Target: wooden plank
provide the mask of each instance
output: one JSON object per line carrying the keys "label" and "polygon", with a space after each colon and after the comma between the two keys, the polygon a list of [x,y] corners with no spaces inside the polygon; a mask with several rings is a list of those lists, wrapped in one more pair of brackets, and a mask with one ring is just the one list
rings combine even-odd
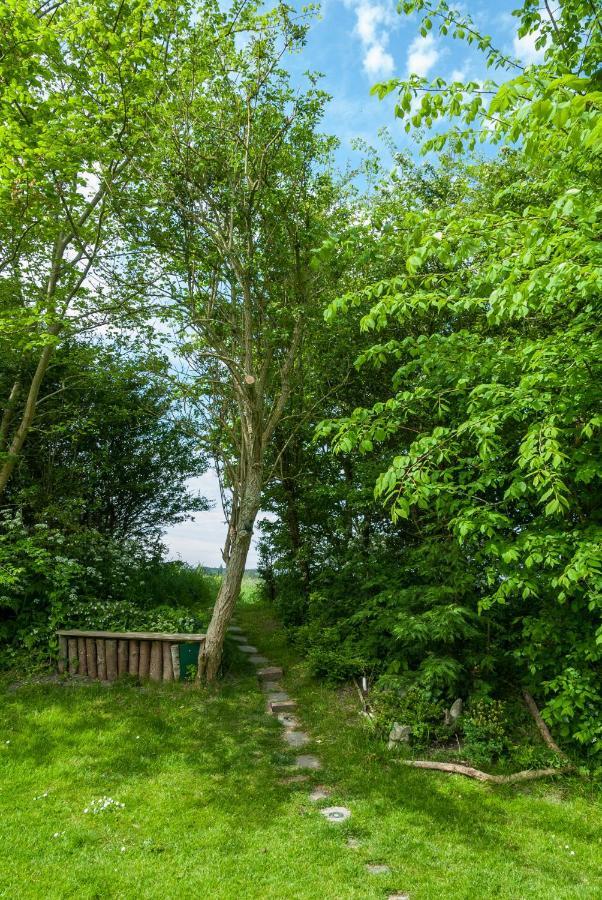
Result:
{"label": "wooden plank", "polygon": [[68,638],[68,668],[69,674],[77,674],[78,670],[78,654],[77,639],[73,638]]}
{"label": "wooden plank", "polygon": [[58,643],[59,643],[58,658],[58,672],[62,674],[64,673],[68,662],[68,644],[67,637],[59,634]]}
{"label": "wooden plank", "polygon": [[171,645],[167,642],[161,642],[163,659],[162,678],[164,682],[170,682],[174,680],[174,676],[171,649]]}
{"label": "wooden plank", "polygon": [[121,676],[128,673],[129,640],[121,639],[118,642],[117,657],[118,675]]}
{"label": "wooden plank", "polygon": [[116,681],[118,671],[117,654],[117,640],[111,639],[106,639],[105,644],[106,670],[107,681]]}
{"label": "wooden plank", "polygon": [[102,681],[107,681],[105,648],[105,641],[101,639],[96,639],[97,665],[97,678]]}
{"label": "wooden plank", "polygon": [[131,676],[138,676],[139,670],[139,654],[140,642],[137,640],[128,640],[129,648],[129,652],[128,671]]}
{"label": "wooden plank", "polygon": [[84,638],[77,638],[78,652],[78,671],[80,675],[88,675],[87,665],[86,646],[86,642]]}
{"label": "wooden plank", "polygon": [[162,645],[161,641],[156,640],[151,642],[151,650],[149,676],[152,681],[161,681],[162,675],[162,664],[163,658]]}
{"label": "wooden plank", "polygon": [[98,678],[96,656],[96,641],[89,638],[85,639],[86,647],[86,655],[88,676],[94,679]]}
{"label": "wooden plank", "polygon": [[199,642],[205,640],[205,634],[160,633],[150,632],[121,632],[99,631],[74,630],[58,630],[56,635],[68,637],[83,637],[113,639],[123,639],[130,640],[134,639],[143,640],[152,640],[176,642]]}
{"label": "wooden plank", "polygon": [[150,650],[151,646],[149,641],[140,641],[139,650],[139,676],[141,679],[145,679],[149,677],[150,663]]}
{"label": "wooden plank", "polygon": [[170,651],[172,659],[172,666],[174,678],[175,682],[180,680],[180,668],[179,649],[179,645],[175,643],[170,645]]}

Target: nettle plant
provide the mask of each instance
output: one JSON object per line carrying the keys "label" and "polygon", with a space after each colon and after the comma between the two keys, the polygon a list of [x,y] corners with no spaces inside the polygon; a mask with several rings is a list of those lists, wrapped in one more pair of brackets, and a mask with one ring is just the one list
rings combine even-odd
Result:
{"label": "nettle plant", "polygon": [[387,331],[387,340],[371,347],[356,360],[359,367],[397,361],[391,399],[330,424],[335,450],[366,452],[397,434],[399,449],[376,482],[376,495],[389,506],[393,519],[434,523],[461,547],[474,574],[480,612],[503,606],[509,613],[505,652],[514,659],[520,678],[545,702],[544,715],[559,733],[594,753],[602,753],[601,692],[602,636],[602,530],[600,522],[600,450],[602,249],[599,241],[602,134],[601,24],[593,5],[586,2],[561,3],[552,15],[528,0],[518,12],[520,35],[534,34],[544,62],[526,67],[495,49],[470,20],[445,4],[413,0],[403,10],[421,14],[423,35],[434,29],[480,47],[490,68],[503,72],[505,81],[446,82],[413,76],[375,86],[378,96],[397,93],[396,115],[406,121],[406,129],[430,128],[423,152],[460,154],[486,142],[500,148],[494,160],[471,163],[456,200],[399,213],[395,226],[382,231],[382,242],[395,242],[406,264],[392,277],[351,290],[330,305],[327,318],[363,306],[362,331]]}

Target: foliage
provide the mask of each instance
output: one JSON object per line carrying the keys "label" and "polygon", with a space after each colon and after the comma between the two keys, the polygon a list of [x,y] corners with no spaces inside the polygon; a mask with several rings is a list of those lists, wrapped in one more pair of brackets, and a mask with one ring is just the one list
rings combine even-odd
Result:
{"label": "foliage", "polygon": [[[18,661],[27,667],[53,657],[57,649],[55,631],[62,627],[110,630],[151,630],[198,631],[203,623],[197,618],[197,607],[208,607],[214,594],[213,582],[201,572],[179,563],[164,563],[158,555],[150,559],[137,542],[117,540],[90,529],[65,533],[41,523],[28,529],[19,517],[4,519],[0,533],[0,643],[4,646],[3,665],[10,666]],[[184,594],[187,602],[180,602]]]}
{"label": "foliage", "polygon": [[462,717],[461,724],[465,742],[462,750],[478,765],[495,760],[502,756],[507,749],[508,740],[507,731],[507,712],[504,702],[488,698],[483,698],[471,703],[469,708]]}
{"label": "foliage", "polygon": [[493,644],[495,652],[514,662],[516,675],[545,701],[544,715],[560,734],[594,755],[602,749],[599,715],[602,653],[600,485],[600,297],[602,285],[599,231],[601,154],[599,65],[601,33],[593,5],[562,3],[549,21],[527,1],[520,10],[521,34],[535,34],[546,55],[543,63],[523,69],[491,47],[491,41],[447,4],[418,1],[404,7],[421,12],[424,32],[435,26],[480,46],[491,66],[512,71],[512,77],[500,84],[427,82],[415,77],[378,86],[379,95],[398,92],[397,115],[408,120],[409,128],[457,120],[447,131],[436,128],[422,146],[425,152],[451,148],[456,154],[480,140],[502,145],[499,158],[472,164],[456,199],[398,209],[394,228],[381,228],[380,239],[402,261],[396,273],[354,287],[331,303],[328,318],[363,306],[362,330],[367,333],[383,331],[386,337],[357,356],[358,368],[394,363],[393,394],[323,428],[339,453],[368,453],[380,445],[389,457],[376,483],[376,495],[389,507],[394,521],[407,523],[422,547],[450,547],[460,563],[447,585],[451,595],[469,581],[470,614],[505,622],[512,627]]}

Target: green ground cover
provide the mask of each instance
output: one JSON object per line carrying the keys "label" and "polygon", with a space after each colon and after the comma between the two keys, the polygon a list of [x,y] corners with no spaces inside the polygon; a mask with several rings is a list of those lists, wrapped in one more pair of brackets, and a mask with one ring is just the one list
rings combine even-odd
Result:
{"label": "green ground cover", "polygon": [[[353,694],[312,683],[269,612],[246,594],[238,622],[265,654],[287,666],[286,687],[299,701],[299,714],[315,741],[308,750],[319,754],[325,767],[306,783],[282,784],[293,755],[283,748],[278,724],[264,713],[264,702],[251,669],[231,650],[232,664],[226,679],[215,687],[198,689],[185,685],[62,686],[55,684],[22,685],[16,690],[3,683],[0,710],[0,897],[69,898],[283,898],[299,900],[384,897],[393,892],[407,892],[412,900],[432,898],[592,898],[601,896],[602,850],[599,797],[588,782],[565,778],[518,787],[488,787],[465,780],[403,769],[366,729]],[[330,803],[347,805],[353,812],[348,823],[333,826],[324,821],[307,797],[312,784],[327,784],[333,791]],[[386,863],[392,871],[382,875],[367,874],[365,863]],[[104,797],[123,804],[92,812]],[[357,849],[347,847],[349,836],[360,841]]]}

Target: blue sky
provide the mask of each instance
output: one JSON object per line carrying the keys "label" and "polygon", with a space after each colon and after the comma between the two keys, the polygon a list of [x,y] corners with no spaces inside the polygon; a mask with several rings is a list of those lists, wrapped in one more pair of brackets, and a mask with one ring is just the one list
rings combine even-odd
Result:
{"label": "blue sky", "polygon": [[[353,140],[359,138],[382,150],[378,137],[379,128],[387,126],[398,147],[412,149],[411,137],[406,135],[400,122],[393,117],[393,97],[381,102],[369,92],[375,82],[393,77],[403,77],[411,72],[428,77],[484,79],[487,75],[482,57],[462,42],[432,34],[423,39],[418,32],[418,18],[399,15],[393,0],[324,0],[320,17],[312,26],[304,53],[289,60],[289,68],[298,80],[306,70],[323,72],[322,87],[333,97],[327,108],[323,131],[338,136],[341,143],[336,162],[342,167],[348,162],[356,164],[360,157],[352,148]],[[225,530],[215,475],[210,471],[201,478],[192,480],[191,486],[216,503],[211,511],[199,514],[195,519],[170,529],[164,537],[171,556],[206,565],[219,565]],[[492,36],[495,47],[518,57],[524,63],[536,62],[540,58],[534,46],[534,38],[519,40],[516,35],[517,20],[510,15],[518,0],[468,0],[455,6],[470,14],[479,29]],[[251,568],[256,562],[256,553],[253,547],[248,564]]]}

